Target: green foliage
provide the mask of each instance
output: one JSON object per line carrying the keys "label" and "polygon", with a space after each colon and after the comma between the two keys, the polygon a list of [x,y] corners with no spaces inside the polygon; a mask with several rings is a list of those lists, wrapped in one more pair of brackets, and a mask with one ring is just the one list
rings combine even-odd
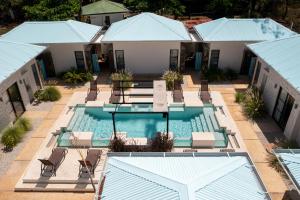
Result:
{"label": "green foliage", "polygon": [[233,70],[229,68],[228,68],[226,69],[225,70],[224,75],[226,80],[231,80],[229,81],[235,80],[239,77],[238,76],[237,72],[236,72]]}
{"label": "green foliage", "polygon": [[38,90],[34,95],[37,100],[40,101],[49,101],[54,102],[52,101],[57,101],[61,98],[61,94],[59,90],[54,86],[49,86],[42,90]]}
{"label": "green foliage", "polygon": [[183,76],[178,72],[176,71],[169,70],[167,71],[163,74],[162,79],[166,81],[167,89],[169,90],[173,90],[174,88],[174,83],[177,81],[181,82],[183,80]]}
{"label": "green foliage", "polygon": [[19,118],[15,124],[11,127],[4,129],[3,133],[2,131],[1,143],[5,145],[5,150],[7,151],[11,151],[13,147],[15,147],[22,139],[22,138],[26,132],[32,129],[32,126],[30,121],[26,118]]}
{"label": "green foliage", "polygon": [[125,146],[125,142],[122,138],[118,137],[116,138],[115,138],[111,140],[108,149],[109,147],[110,151],[115,152],[124,152],[126,150]]}
{"label": "green foliage", "polygon": [[280,164],[277,158],[274,154],[268,154],[267,159],[269,166],[276,170],[278,173],[283,174],[284,174],[284,170]]}
{"label": "green foliage", "polygon": [[237,92],[235,95],[235,102],[238,103],[242,103],[243,102],[245,98],[245,94],[241,92]]}
{"label": "green foliage", "polygon": [[262,99],[262,97],[258,89],[254,88],[251,88],[247,89],[243,103],[243,110],[247,117],[251,119],[255,119],[261,117],[264,113],[264,103]]}
{"label": "green foliage", "polygon": [[153,12],[158,13],[162,15],[167,15],[182,16],[185,11],[185,7],[181,2],[180,0],[155,0],[157,1],[149,0],[124,0],[124,4],[131,10],[135,12]]}
{"label": "green foliage", "polygon": [[62,74],[62,77],[65,82],[68,83],[72,84],[85,83],[93,80],[93,75],[89,72],[81,72],[77,70],[73,69],[69,71]]}
{"label": "green foliage", "polygon": [[25,5],[23,8],[25,15],[26,18],[32,20],[66,20],[72,18],[74,18],[74,15],[79,13],[80,7],[80,1],[78,0],[36,0],[34,4],[30,5]]}
{"label": "green foliage", "polygon": [[126,71],[122,71],[124,72],[119,72],[111,74],[111,80],[114,81],[119,81],[123,80],[124,81],[128,81],[129,82],[125,82],[123,83],[123,87],[130,87],[132,84],[132,82],[131,83],[130,80],[131,82],[133,79],[133,77],[131,73]]}
{"label": "green foliage", "polygon": [[158,133],[157,133],[155,137],[151,140],[151,151],[156,152],[171,152],[172,148],[173,148],[174,142],[172,139],[168,138],[166,134]]}
{"label": "green foliage", "polygon": [[32,125],[29,119],[27,118],[22,117],[18,119],[16,123],[16,127],[17,126],[21,128],[25,131],[29,131],[32,130]]}

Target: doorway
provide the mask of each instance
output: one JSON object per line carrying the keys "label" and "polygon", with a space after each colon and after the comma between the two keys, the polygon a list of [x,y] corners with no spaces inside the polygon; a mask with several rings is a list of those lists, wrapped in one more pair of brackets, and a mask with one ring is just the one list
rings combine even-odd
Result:
{"label": "doorway", "polygon": [[34,100],[34,94],[32,88],[30,84],[30,81],[28,79],[27,77],[27,79],[23,79],[23,82],[25,86],[28,96],[30,102],[31,104]]}
{"label": "doorway", "polygon": [[16,118],[20,117],[25,111],[25,107],[21,96],[20,93],[19,87],[18,87],[17,83],[15,83],[7,89],[7,93],[12,106],[15,114]]}
{"label": "doorway", "polygon": [[250,51],[249,50],[245,50],[244,53],[242,64],[240,72],[241,75],[247,75],[251,77],[252,77],[253,73],[256,60],[256,58],[255,54],[254,54]]}
{"label": "doorway", "polygon": [[294,98],[284,90],[280,87],[275,105],[272,116],[274,119],[283,130],[284,130],[290,115],[291,111],[293,107],[294,102]]}
{"label": "doorway", "polygon": [[56,74],[53,62],[52,56],[50,52],[44,52],[44,53],[39,56],[38,56],[37,60],[41,71],[42,71],[43,78],[45,79],[53,77],[57,76],[56,75]]}

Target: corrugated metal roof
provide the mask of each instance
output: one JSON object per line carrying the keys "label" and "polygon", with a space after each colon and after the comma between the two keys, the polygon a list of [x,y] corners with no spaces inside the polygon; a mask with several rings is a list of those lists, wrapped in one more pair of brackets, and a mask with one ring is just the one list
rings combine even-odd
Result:
{"label": "corrugated metal roof", "polygon": [[208,42],[211,41],[261,41],[279,39],[289,37],[296,34],[296,33],[292,31],[280,24],[269,18],[263,19],[236,19],[220,18],[220,19],[194,26],[194,28],[198,34],[203,40]]}
{"label": "corrugated metal roof", "polygon": [[280,158],[280,160],[287,169],[287,171],[292,178],[298,188],[299,192],[300,190],[300,150],[295,151],[291,150],[282,150],[282,152],[277,154]]}
{"label": "corrugated metal roof", "polygon": [[71,20],[66,21],[47,21],[25,22],[18,26],[2,36],[4,39],[12,41],[28,43],[35,44],[40,44],[63,43],[89,43],[97,35],[99,31],[101,31],[102,27],[89,24],[77,21]]}
{"label": "corrugated metal roof", "polygon": [[299,58],[300,52],[300,35],[299,35],[279,40],[269,41],[248,45],[248,48],[252,50],[255,54],[261,58],[269,65],[275,70],[286,80],[296,89],[299,91],[300,87],[300,78],[299,80],[300,72],[300,56]]}
{"label": "corrugated metal roof", "polygon": [[105,34],[102,40],[104,42],[129,41],[192,41],[183,23],[179,21],[171,19],[151,13],[143,13],[138,15],[137,15],[121,21],[113,23]]}
{"label": "corrugated metal roof", "polygon": [[240,199],[270,199],[266,193],[247,157],[243,156],[208,155],[202,156],[171,156],[165,157],[149,156],[143,156],[121,157],[115,156],[109,157],[105,174],[106,178],[104,184],[101,199],[187,199],[214,199]]}
{"label": "corrugated metal roof", "polygon": [[123,5],[123,4],[106,0],[102,0],[86,5],[82,7],[82,15],[91,15],[98,14],[115,13],[125,13],[130,11]]}
{"label": "corrugated metal roof", "polygon": [[11,42],[10,41],[6,41],[0,38],[0,83],[10,76],[12,74],[19,69],[46,49],[46,47],[39,46],[27,44]]}

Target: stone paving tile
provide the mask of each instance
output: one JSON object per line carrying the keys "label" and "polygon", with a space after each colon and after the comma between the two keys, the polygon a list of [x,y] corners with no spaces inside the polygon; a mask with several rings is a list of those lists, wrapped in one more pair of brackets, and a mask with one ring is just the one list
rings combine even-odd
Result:
{"label": "stone paving tile", "polygon": [[23,116],[24,117],[31,119],[41,118],[45,118],[47,116],[48,112],[49,111],[26,111]]}
{"label": "stone paving tile", "polygon": [[253,131],[252,126],[248,121],[237,121],[235,122],[239,129],[242,137],[245,140],[258,140],[258,138],[257,134]]}
{"label": "stone paving tile", "polygon": [[65,192],[61,193],[53,192],[0,192],[0,199],[3,200],[92,200],[94,196],[94,194],[92,193],[69,193]]}
{"label": "stone paving tile", "polygon": [[282,200],[284,195],[284,193],[276,193],[272,192],[274,193],[270,193],[270,195],[272,199],[273,200]]}
{"label": "stone paving tile", "polygon": [[223,98],[227,105],[237,105],[239,104],[235,102],[235,96],[231,94],[224,93],[223,95],[222,93]]}
{"label": "stone paving tile", "polygon": [[244,140],[244,142],[251,157],[254,162],[267,162],[266,157],[267,159],[267,153],[264,146],[262,144],[259,140]]}
{"label": "stone paving tile", "polygon": [[9,169],[6,173],[6,174],[0,177],[0,193],[1,195],[2,191],[13,191],[16,184],[19,179],[28,165],[29,163],[29,161],[14,161],[11,165]]}
{"label": "stone paving tile", "polygon": [[45,138],[49,132],[49,130],[53,125],[55,123],[56,119],[45,119],[32,135],[33,138]]}
{"label": "stone paving tile", "polygon": [[72,95],[73,94],[67,94],[69,93],[65,94],[62,94],[62,96],[60,100],[56,102],[55,101],[55,105],[62,104],[67,104]]}
{"label": "stone paving tile", "polygon": [[27,143],[20,153],[19,154],[15,160],[17,161],[21,160],[22,161],[26,160],[30,161],[33,157],[35,155],[44,139],[45,138],[31,138]]}
{"label": "stone paving tile", "polygon": [[267,188],[267,190],[271,193],[284,193],[287,189],[287,187],[282,178],[280,174],[279,174],[271,167],[270,167],[268,163],[255,163],[256,167],[260,173],[260,175]]}
{"label": "stone paving tile", "polygon": [[[227,105],[228,108],[231,114],[232,118],[236,121],[247,121],[247,117],[245,116],[241,107],[239,106],[235,106]],[[225,100],[226,104],[228,103]]]}
{"label": "stone paving tile", "polygon": [[57,118],[60,114],[64,108],[66,106],[64,105],[54,105],[53,108],[48,114],[46,118],[49,119],[57,119]]}

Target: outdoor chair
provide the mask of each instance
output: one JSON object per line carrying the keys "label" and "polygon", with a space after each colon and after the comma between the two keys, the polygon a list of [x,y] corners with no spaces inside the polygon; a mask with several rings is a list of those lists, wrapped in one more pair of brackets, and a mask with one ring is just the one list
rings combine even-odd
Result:
{"label": "outdoor chair", "polygon": [[176,81],[178,82],[174,82],[173,98],[173,101],[176,102],[183,102],[184,100],[183,92],[180,82]]}
{"label": "outdoor chair", "polygon": [[88,93],[86,98],[85,101],[85,102],[90,101],[95,101],[97,98],[97,96],[99,92],[99,90],[97,86],[97,80],[93,80],[95,81],[90,81],[90,88],[88,89]]}
{"label": "outdoor chair", "polygon": [[79,175],[80,177],[82,173],[87,173],[88,171],[89,170],[91,174],[94,174],[95,169],[97,166],[98,162],[99,162],[101,157],[102,151],[97,149],[88,149],[86,158],[84,159],[86,160],[78,160],[80,164],[79,171]]}
{"label": "outdoor chair", "polygon": [[202,80],[201,83],[201,87],[199,93],[200,98],[203,102],[204,103],[210,103],[211,101],[211,97],[209,91],[208,85],[208,81],[206,80]]}
{"label": "outdoor chair", "polygon": [[41,163],[41,176],[44,176],[46,172],[50,172],[51,173],[50,177],[51,176],[54,174],[55,177],[56,175],[56,171],[57,169],[63,161],[67,152],[68,152],[66,148],[54,148],[49,158],[47,159],[38,159]]}

